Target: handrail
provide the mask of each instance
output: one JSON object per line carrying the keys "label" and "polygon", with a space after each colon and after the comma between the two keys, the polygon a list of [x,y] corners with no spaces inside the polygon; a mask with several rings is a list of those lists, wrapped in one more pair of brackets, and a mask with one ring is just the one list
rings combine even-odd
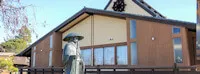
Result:
{"label": "handrail", "polygon": [[[87,66],[84,68],[89,69],[98,69],[96,68],[101,69],[171,69],[175,68],[184,69],[193,69],[198,67],[196,66],[176,66],[178,67],[170,66],[147,66],[149,67],[145,66]],[[19,67],[19,69],[64,69],[64,67],[31,67],[33,68],[27,67]]]}

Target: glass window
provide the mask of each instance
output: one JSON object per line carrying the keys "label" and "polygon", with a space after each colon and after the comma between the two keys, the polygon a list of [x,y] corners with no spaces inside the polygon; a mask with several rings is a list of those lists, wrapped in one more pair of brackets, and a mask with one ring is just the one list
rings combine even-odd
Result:
{"label": "glass window", "polygon": [[136,21],[135,20],[131,20],[130,23],[130,38],[136,38]]}
{"label": "glass window", "polygon": [[53,36],[51,34],[50,39],[50,48],[53,48]]}
{"label": "glass window", "polygon": [[52,49],[49,53],[49,66],[52,66]]}
{"label": "glass window", "polygon": [[95,48],[94,51],[94,65],[103,65],[103,48]]}
{"label": "glass window", "polygon": [[179,34],[180,32],[180,28],[176,27],[173,27],[173,34]]}
{"label": "glass window", "polygon": [[132,65],[136,65],[138,60],[137,59],[137,46],[136,42],[132,42],[134,43],[131,43],[131,63]]}
{"label": "glass window", "polygon": [[35,51],[36,50],[36,46],[34,46],[33,50]]}
{"label": "glass window", "polygon": [[81,51],[81,55],[86,66],[87,65],[92,65],[92,59],[91,61],[92,57],[92,53],[91,49],[84,49],[82,50]]}
{"label": "glass window", "polygon": [[33,55],[33,62],[32,66],[35,67],[35,63],[36,59],[35,61],[36,56],[36,52],[34,52]]}
{"label": "glass window", "polygon": [[104,64],[107,65],[114,65],[115,64],[114,60],[115,62],[114,53],[114,47],[105,47],[104,50]]}
{"label": "glass window", "polygon": [[127,50],[127,46],[117,46],[117,64],[120,65],[127,65],[128,63]]}
{"label": "glass window", "polygon": [[182,47],[181,38],[174,38],[173,41],[174,45],[173,43],[174,51],[175,64],[176,63],[183,63],[183,58],[182,51]]}

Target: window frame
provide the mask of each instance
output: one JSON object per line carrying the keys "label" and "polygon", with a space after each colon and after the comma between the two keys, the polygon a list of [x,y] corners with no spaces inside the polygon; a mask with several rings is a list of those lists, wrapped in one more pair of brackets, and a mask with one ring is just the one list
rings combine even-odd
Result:
{"label": "window frame", "polygon": [[[91,51],[91,55],[90,58],[91,62],[90,65],[88,65],[84,64],[87,66],[92,66],[93,64],[93,49],[92,48],[89,48],[85,49],[81,49],[81,55],[82,59],[83,59],[82,52],[84,50],[90,50]],[[83,61],[84,61],[85,60],[83,60]]]}
{"label": "window frame", "polygon": [[33,67],[37,66],[36,65],[36,46],[34,46],[33,49],[33,57],[32,60],[33,58],[32,63],[33,61],[32,66]]}
{"label": "window frame", "polygon": [[[130,45],[130,65],[138,65],[138,49],[137,42],[135,41],[131,42]],[[136,57],[137,61],[136,59],[136,64],[132,64],[132,48],[131,50],[132,46],[132,43],[135,43],[136,45],[135,44],[136,48]]]}
{"label": "window frame", "polygon": [[[129,65],[128,62],[129,61],[128,58],[129,60],[128,55],[128,45],[120,45],[118,46],[116,46],[116,57],[115,55],[116,61],[116,65]],[[126,64],[119,64],[118,61],[118,47],[122,47],[121,46],[126,46],[127,50],[126,48],[126,58],[127,56],[126,60]]]}
{"label": "window frame", "polygon": [[50,49],[54,48],[53,47],[53,35],[50,36],[49,45]]}
{"label": "window frame", "polygon": [[[129,22],[129,29],[130,37],[129,35],[130,39],[135,39],[137,38],[137,24],[136,20],[131,19]],[[132,34],[133,29],[132,28],[133,24],[132,26],[132,21],[134,21],[135,31],[134,29],[135,33],[134,31],[135,35]],[[132,36],[136,36],[134,37],[132,38]]]}
{"label": "window frame", "polygon": [[[136,47],[138,47],[137,40],[137,20],[129,18],[127,20],[128,24],[127,25],[127,32],[128,30],[127,34],[128,40],[127,38],[128,52],[128,65],[130,65],[134,66],[138,65],[138,54],[137,57],[137,64],[132,64],[132,60],[131,55],[132,55],[131,50],[131,43],[135,43],[134,42],[136,43]],[[135,38],[131,38],[131,24],[132,26],[131,21],[135,21],[135,28],[136,26],[135,31],[136,37]],[[138,48],[137,49],[138,51]]]}
{"label": "window frame", "polygon": [[[81,50],[88,49],[92,49],[92,65],[90,66],[123,66],[124,65],[121,65],[119,65],[116,63],[117,59],[116,57],[117,53],[116,51],[117,47],[118,46],[122,46],[126,45],[128,47],[127,42],[121,42],[119,43],[115,43],[109,44],[99,45],[87,46],[81,47]],[[103,65],[95,65],[95,55],[94,57],[95,53],[94,53],[96,48],[103,48],[105,47],[114,47],[114,60],[115,58],[114,63],[113,65],[108,65],[104,64],[104,60],[103,61]],[[127,58],[128,56],[128,48],[127,49]],[[129,57],[127,60],[127,63],[129,61]],[[125,66],[130,65],[128,64],[126,65],[125,64],[124,67]],[[104,58],[104,56],[102,57]],[[87,64],[86,66],[88,66]],[[103,49],[103,50],[104,50],[105,49]]]}
{"label": "window frame", "polygon": [[[116,53],[115,54],[116,50],[114,49],[116,49],[115,46],[110,46],[108,47],[103,47],[103,65],[115,65],[116,61],[115,58],[116,60],[116,55],[115,57]],[[105,64],[105,50],[109,50],[104,48],[114,48],[113,51],[114,51],[113,54],[114,54],[113,57],[114,55],[114,60],[113,64]]]}
{"label": "window frame", "polygon": [[[181,28],[176,26],[172,26],[172,34],[180,34],[181,32]],[[174,33],[174,28],[179,28],[180,30],[180,32],[178,33]]]}
{"label": "window frame", "polygon": [[53,66],[52,62],[53,58],[52,55],[53,57],[53,50],[50,50],[49,53],[49,58],[48,62],[49,60],[48,64],[49,62],[48,66],[51,67]]}
{"label": "window frame", "polygon": [[[174,63],[180,64],[184,63],[183,58],[184,58],[183,55],[183,44],[182,46],[183,42],[182,44],[182,38],[180,37],[176,37],[172,39],[173,41],[173,46],[174,58]],[[175,44],[174,39],[176,39],[179,38],[180,39],[181,49],[182,62],[177,62],[176,60],[176,56],[175,47],[174,49]]]}

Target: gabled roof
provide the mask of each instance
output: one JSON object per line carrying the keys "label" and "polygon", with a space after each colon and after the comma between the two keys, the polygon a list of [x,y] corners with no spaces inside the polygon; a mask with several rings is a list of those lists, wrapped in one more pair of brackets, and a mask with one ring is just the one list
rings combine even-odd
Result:
{"label": "gabled roof", "polygon": [[[166,18],[164,17],[166,16],[164,16],[157,11],[151,6],[148,4],[143,0],[131,0],[134,2],[139,6],[142,8],[154,17]],[[112,0],[110,0],[104,9],[105,11],[107,9],[110,4],[111,4]]]}
{"label": "gabled roof", "polygon": [[59,32],[60,30],[61,29],[67,25],[71,22],[73,21],[80,16],[86,13],[87,14],[91,14],[89,15],[95,14],[109,16],[113,17],[126,18],[132,18],[136,19],[149,21],[163,23],[176,26],[180,26],[185,27],[190,31],[195,31],[196,33],[196,24],[194,23],[182,21],[175,20],[162,18],[159,18],[147,16],[138,15],[126,13],[121,12],[109,11],[102,10],[89,8],[83,8],[83,9],[68,19],[55,28],[44,36],[34,43],[27,48],[16,56],[23,56],[27,53],[31,54],[30,53],[31,48],[47,37],[49,35],[53,33],[54,32]]}

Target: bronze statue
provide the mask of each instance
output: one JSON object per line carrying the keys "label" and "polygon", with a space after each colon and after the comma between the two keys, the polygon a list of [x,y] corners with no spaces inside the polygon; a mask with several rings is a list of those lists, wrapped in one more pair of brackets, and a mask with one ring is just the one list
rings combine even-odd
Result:
{"label": "bronze statue", "polygon": [[79,40],[81,40],[85,37],[81,36],[77,35],[79,34],[73,33],[71,33],[67,35],[63,40],[63,41],[67,41],[68,43],[65,45],[63,53],[63,58],[62,60],[65,66],[65,73],[68,74],[84,74],[84,65],[83,61],[81,57],[81,54],[79,44]]}

